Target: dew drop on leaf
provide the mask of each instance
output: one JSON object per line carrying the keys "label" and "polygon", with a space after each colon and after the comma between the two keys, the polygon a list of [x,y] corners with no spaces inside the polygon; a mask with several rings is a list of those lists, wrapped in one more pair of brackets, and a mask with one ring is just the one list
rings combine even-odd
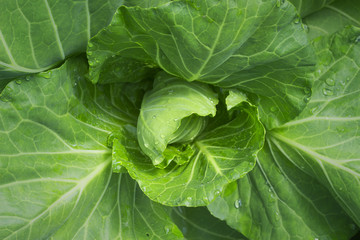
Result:
{"label": "dew drop on leaf", "polygon": [[322,91],[323,95],[328,96],[332,96],[334,94],[332,90],[327,88],[324,88]]}
{"label": "dew drop on leaf", "polygon": [[308,33],[309,31],[309,27],[305,24],[302,25],[302,26],[305,32]]}
{"label": "dew drop on leaf", "polygon": [[15,81],[16,84],[21,85],[22,81],[19,79]]}
{"label": "dew drop on leaf", "polygon": [[329,79],[325,79],[327,80],[325,81],[327,85],[332,86],[336,85],[335,84],[335,83],[334,79],[330,78],[327,78]]}
{"label": "dew drop on leaf", "polygon": [[276,221],[279,221],[280,219],[279,213],[277,212],[276,211],[275,216]]}
{"label": "dew drop on leaf", "polygon": [[277,0],[276,6],[279,7],[284,3],[284,0]]}
{"label": "dew drop on leaf", "polygon": [[165,234],[168,234],[170,231],[171,227],[167,226],[164,227]]}
{"label": "dew drop on leaf", "polygon": [[311,113],[314,113],[312,114],[316,113],[317,109],[318,111],[318,107],[315,107],[311,109]]}
{"label": "dew drop on leaf", "polygon": [[236,209],[237,209],[242,206],[242,202],[240,198],[239,200],[235,200],[234,205]]}
{"label": "dew drop on leaf", "polygon": [[355,43],[359,43],[360,41],[360,35],[355,39]]}
{"label": "dew drop on leaf", "polygon": [[270,108],[271,112],[276,112],[277,111],[277,107],[274,106]]}

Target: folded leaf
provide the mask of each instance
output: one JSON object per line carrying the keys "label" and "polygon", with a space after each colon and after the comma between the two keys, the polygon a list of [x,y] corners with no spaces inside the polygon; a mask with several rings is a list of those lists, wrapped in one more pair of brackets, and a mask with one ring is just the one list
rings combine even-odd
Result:
{"label": "folded leaf", "polygon": [[[164,155],[168,144],[173,143],[179,143],[191,141],[201,133],[205,126],[206,122],[205,116],[215,116],[216,112],[216,106],[218,102],[217,95],[210,87],[205,84],[197,83],[190,83],[164,73],[160,73],[155,80],[153,89],[145,94],[142,104],[137,126],[137,135],[140,147],[145,154],[151,159],[156,166],[166,167],[173,159],[166,159]],[[191,155],[194,152],[190,151]]]}
{"label": "folded leaf", "polygon": [[[182,205],[191,206],[201,206],[209,204],[222,190],[226,184],[242,177],[251,170],[254,166],[256,154],[263,147],[264,133],[264,129],[258,118],[258,114],[256,108],[247,102],[242,102],[238,104],[231,117],[225,117],[221,115],[213,119],[209,119],[209,123],[202,133],[191,142],[188,145],[192,150],[188,160],[181,165],[174,162],[170,163],[168,167],[161,169],[154,166],[152,161],[143,153],[137,142],[136,128],[129,126],[123,130],[123,132],[116,136],[113,145],[113,152],[114,164],[118,164],[124,166],[132,177],[138,182],[140,187],[149,198],[165,205],[176,206]],[[212,124],[213,120],[217,124]]]}
{"label": "folded leaf", "polygon": [[307,107],[298,118],[270,132],[270,138],[279,149],[284,152],[293,163],[325,185],[348,214],[360,225],[360,153],[358,149],[360,142],[359,130],[360,122],[360,106],[359,102],[360,82],[360,63],[359,59],[360,51],[359,39],[360,29],[353,27],[348,27],[343,31],[332,36],[315,41],[314,45],[318,52],[319,58],[318,78],[313,89],[313,96]]}

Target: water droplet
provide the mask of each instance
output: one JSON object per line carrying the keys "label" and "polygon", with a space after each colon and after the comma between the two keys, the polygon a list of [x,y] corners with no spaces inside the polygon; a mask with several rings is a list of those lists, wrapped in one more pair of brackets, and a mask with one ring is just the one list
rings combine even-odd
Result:
{"label": "water droplet", "polygon": [[89,42],[88,45],[88,47],[91,47],[89,48],[93,47],[93,43]]}
{"label": "water droplet", "polygon": [[271,112],[276,112],[277,111],[277,107],[274,106],[270,108]]}
{"label": "water droplet", "polygon": [[25,79],[26,81],[30,81],[31,77],[30,79],[30,76],[26,76]]}
{"label": "water droplet", "polygon": [[149,144],[145,143],[144,146],[147,148],[149,148]]}
{"label": "water droplet", "polygon": [[165,135],[161,134],[160,137],[164,139],[165,137]]}
{"label": "water droplet", "polygon": [[307,96],[305,97],[303,98],[305,99],[303,99],[305,103],[308,103],[311,99],[311,97]]}
{"label": "water droplet", "polygon": [[272,192],[272,189],[270,188],[267,190],[270,192]]}
{"label": "water droplet", "polygon": [[89,56],[90,56],[94,53],[92,51],[88,51],[87,54]]}
{"label": "water droplet", "polygon": [[94,62],[90,60],[89,61],[89,65],[92,66],[94,65]]}
{"label": "water droplet", "polygon": [[307,88],[304,88],[304,93],[306,94],[310,94],[311,90],[309,87],[305,87]]}
{"label": "water droplet", "polygon": [[179,120],[175,118],[173,121],[176,122]]}
{"label": "water droplet", "polygon": [[117,56],[114,54],[110,57],[115,58]]}
{"label": "water droplet", "polygon": [[174,91],[171,89],[169,90],[168,91],[168,95],[172,95]]}
{"label": "water droplet", "polygon": [[164,227],[165,234],[168,234],[170,231],[171,227],[167,226]]}
{"label": "water droplet", "polygon": [[302,26],[305,32],[308,33],[309,31],[309,29],[307,25],[305,24],[302,25]]}
{"label": "water droplet", "polygon": [[330,78],[327,78],[329,79],[325,79],[327,80],[325,81],[327,85],[332,86],[336,85],[335,84],[335,83],[334,79]]}
{"label": "water droplet", "polygon": [[360,41],[360,35],[355,39],[355,43],[359,43]]}
{"label": "water droplet", "polygon": [[315,107],[311,109],[311,113],[315,114],[318,109],[318,107]]}
{"label": "water droplet", "polygon": [[314,240],[319,240],[319,238],[314,238]]}
{"label": "water droplet", "polygon": [[155,141],[154,144],[157,145],[160,143],[157,141]]}
{"label": "water droplet", "polygon": [[216,190],[218,191],[215,191],[215,194],[216,196],[220,195],[220,190]]}
{"label": "water droplet", "polygon": [[345,84],[347,83],[343,80],[340,80],[340,84],[343,86],[347,85]]}
{"label": "water droplet", "polygon": [[323,95],[328,96],[332,96],[334,94],[332,90],[327,88],[324,88],[322,92],[323,92]]}
{"label": "water droplet", "polygon": [[155,119],[156,119],[156,115],[153,115],[152,118]]}
{"label": "water droplet", "polygon": [[242,206],[242,202],[240,198],[239,200],[235,200],[234,205],[236,209],[237,209]]}
{"label": "water droplet", "polygon": [[277,212],[276,211],[275,216],[276,221],[279,221],[280,219],[279,213]]}
{"label": "water droplet", "polygon": [[192,198],[193,197],[187,197],[185,203],[184,201],[185,206],[189,206],[187,207],[191,206]]}
{"label": "water droplet", "polygon": [[22,81],[19,79],[15,81],[16,84],[21,85]]}
{"label": "water droplet", "polygon": [[296,24],[300,23],[300,17],[296,17],[293,22]]}
{"label": "water droplet", "polygon": [[277,0],[276,6],[279,7],[284,3],[284,0]]}

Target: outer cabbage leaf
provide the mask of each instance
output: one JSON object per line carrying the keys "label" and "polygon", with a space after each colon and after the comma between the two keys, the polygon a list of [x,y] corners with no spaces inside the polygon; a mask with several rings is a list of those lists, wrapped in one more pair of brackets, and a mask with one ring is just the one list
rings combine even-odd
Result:
{"label": "outer cabbage leaf", "polygon": [[342,29],[348,25],[352,25],[360,27],[360,18],[359,14],[360,10],[360,2],[352,0],[338,0],[333,3],[326,5],[323,9],[305,18],[304,21],[307,25],[309,29],[309,38],[313,39],[319,36],[330,35]]}
{"label": "outer cabbage leaf", "polygon": [[[8,240],[13,239],[123,239],[148,238],[148,236],[159,239],[182,239],[181,233],[171,221],[168,210],[162,206],[150,201],[139,189],[135,181],[125,174],[113,174],[111,166],[111,150],[106,145],[110,133],[126,124],[136,124],[139,103],[143,93],[139,90],[128,91],[130,97],[118,93],[128,89],[120,85],[100,86],[96,88],[83,77],[87,72],[87,65],[85,59],[78,58],[67,61],[61,68],[29,77],[23,80],[10,83],[0,96],[0,230],[0,238]],[[166,225],[169,231],[163,230]]]}
{"label": "outer cabbage leaf", "polygon": [[212,240],[242,240],[247,239],[237,231],[229,227],[225,222],[213,217],[205,207],[190,208],[184,207],[177,207],[172,209],[171,215],[173,220],[181,230],[184,235],[185,239],[197,240],[201,240],[205,239]]}
{"label": "outer cabbage leaf", "polygon": [[[301,17],[305,17],[312,13],[313,13],[323,8],[327,5],[335,1],[336,0],[320,0],[316,1],[310,0],[289,0],[297,9]],[[282,1],[284,0],[280,0],[278,1]]]}
{"label": "outer cabbage leaf", "polygon": [[168,167],[161,169],[154,166],[152,161],[142,152],[137,141],[137,131],[135,127],[129,126],[116,136],[113,145],[113,155],[115,163],[124,166],[132,177],[136,180],[143,191],[147,195],[153,200],[161,203],[165,205],[176,206],[182,205],[191,206],[199,206],[209,204],[222,190],[225,185],[243,176],[254,167],[255,159],[257,152],[263,147],[264,133],[264,129],[258,118],[257,108],[246,102],[241,102],[232,111],[217,115],[214,119],[210,119],[208,124],[201,134],[188,144],[192,151],[188,161],[181,165],[174,162],[170,163]]}
{"label": "outer cabbage leaf", "polygon": [[76,54],[85,50],[87,45],[87,41],[101,29],[109,23],[117,8],[122,4],[123,0],[84,0],[78,1],[64,0],[60,1],[50,0],[41,0],[27,1],[19,0],[15,1],[11,0],[0,0],[1,11],[0,20],[0,80],[43,71],[53,67],[63,61],[66,57]]}
{"label": "outer cabbage leaf", "polygon": [[[150,157],[154,165],[164,167],[168,166],[172,159],[166,159],[166,155],[171,151],[167,146],[171,143],[179,143],[191,141],[200,134],[206,124],[205,116],[215,116],[216,112],[216,106],[218,102],[217,95],[210,87],[205,84],[187,82],[162,72],[156,77],[153,89],[145,94],[142,104],[137,126],[137,136],[140,147],[145,154]],[[176,152],[171,156],[174,158],[182,158]],[[189,151],[191,155],[194,153]]]}
{"label": "outer cabbage leaf", "polygon": [[319,55],[319,62],[318,79],[313,90],[313,96],[308,106],[298,118],[270,132],[270,139],[293,163],[325,185],[349,215],[360,225],[360,153],[359,149],[360,139],[359,133],[360,119],[360,106],[359,102],[360,82],[360,47],[359,43],[360,29],[354,27],[350,27],[332,36],[315,41],[314,45]]}
{"label": "outer cabbage leaf", "polygon": [[208,206],[209,210],[217,217],[226,221],[228,225],[239,231],[250,239],[258,239],[265,240],[280,239],[284,240],[291,239],[295,240],[310,239],[330,239],[347,240],[356,232],[357,228],[353,222],[341,208],[326,188],[321,185],[315,178],[306,174],[299,168],[289,161],[288,156],[275,146],[271,141],[266,141],[264,149],[259,152],[256,167],[243,178],[233,183],[229,184],[221,196]]}
{"label": "outer cabbage leaf", "polygon": [[[270,128],[290,120],[297,116],[305,106],[311,84],[308,74],[312,70],[315,63],[314,54],[308,43],[307,37],[294,7],[286,1],[280,4],[276,0],[265,1],[228,0],[224,1],[211,0],[185,1],[171,1],[158,7],[147,8],[122,6],[114,17],[112,24],[92,40],[93,47],[88,48],[90,52],[97,51],[95,59],[99,59],[98,67],[114,54],[139,60],[138,56],[144,59],[144,66],[151,66],[156,65],[171,74],[190,81],[196,80],[224,87],[237,87],[252,93],[260,106],[260,112],[263,122]],[[272,109],[274,113],[272,118],[268,118],[267,113]],[[111,42],[127,42],[112,46]],[[100,57],[106,55],[105,59]]]}

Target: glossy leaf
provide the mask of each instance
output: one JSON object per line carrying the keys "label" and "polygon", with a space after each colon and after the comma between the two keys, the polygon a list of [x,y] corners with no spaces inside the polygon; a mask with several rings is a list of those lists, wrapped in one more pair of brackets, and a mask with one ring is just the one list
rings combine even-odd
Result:
{"label": "glossy leaf", "polygon": [[246,238],[236,231],[228,226],[225,222],[213,217],[205,207],[192,208],[182,207],[177,207],[172,209],[171,215],[173,220],[182,231],[186,239],[197,240],[201,240],[205,239],[212,240],[245,240]]}
{"label": "glossy leaf", "polygon": [[[137,142],[136,133],[136,129],[129,126],[115,138],[113,145],[113,155],[115,163],[124,166],[132,177],[137,181],[144,192],[150,198],[165,205],[177,206],[181,205],[192,206],[201,206],[209,204],[222,190],[225,185],[243,176],[251,170],[254,166],[256,154],[262,147],[264,136],[264,128],[258,120],[257,109],[246,102],[242,102],[237,106],[238,112],[231,118],[221,124],[215,117],[214,121],[219,125],[213,128],[210,120],[208,127],[196,138],[189,145],[193,151],[189,159],[185,164],[179,165],[173,161],[167,168],[162,169],[155,167],[152,162],[141,150]],[[220,116],[221,121],[224,116]]]}
{"label": "glossy leaf", "polygon": [[[215,116],[216,112],[216,106],[218,102],[217,95],[210,87],[205,84],[197,83],[190,83],[164,73],[160,73],[155,80],[153,89],[147,92],[143,100],[137,126],[137,136],[140,148],[152,160],[153,164],[157,166],[166,167],[174,159],[166,159],[164,153],[170,143],[181,143],[191,141],[199,135],[206,125],[206,116]],[[175,154],[174,158],[180,157]],[[191,155],[194,152],[190,151]]]}
{"label": "glossy leaf", "polygon": [[332,34],[342,29],[348,25],[352,25],[360,27],[360,18],[359,14],[360,8],[360,2],[351,0],[338,0],[333,3],[325,5],[323,9],[305,18],[304,21],[307,25],[309,29],[309,38],[313,39],[319,36],[323,36]]}
{"label": "glossy leaf", "polygon": [[[238,87],[252,94],[252,98],[257,101],[260,106],[260,114],[265,124],[270,128],[277,126],[296,117],[306,105],[303,99],[309,96],[308,90],[311,86],[311,80],[308,75],[313,69],[315,63],[314,54],[308,42],[305,32],[294,7],[286,1],[280,4],[276,1],[247,1],[243,0],[211,1],[201,0],[197,1],[175,1],[152,8],[140,7],[121,7],[114,17],[112,24],[92,40],[93,46],[88,49],[99,61],[94,66],[101,66],[112,55],[137,59],[142,58],[145,66],[152,67],[156,65],[171,74],[190,81],[196,80],[223,87]],[[267,113],[272,109],[274,113],[272,118],[268,118]],[[92,70],[94,75],[101,70]]]}
{"label": "glossy leaf", "polygon": [[19,0],[15,1],[11,0],[0,0],[1,11],[0,20],[0,80],[14,78],[18,76],[30,74],[44,71],[57,65],[69,56],[83,52],[86,48],[89,39],[110,22],[112,16],[118,7],[122,4],[123,0],[86,0],[78,1],[64,0],[60,1],[48,0],[39,0],[27,1]]}
{"label": "glossy leaf", "polygon": [[[288,0],[294,5],[301,16],[301,17],[305,17],[312,13],[313,13],[325,7],[331,3],[335,1],[336,0],[319,0],[315,1],[311,0]],[[281,1],[283,0],[278,0]]]}
{"label": "glossy leaf", "polygon": [[[182,239],[181,233],[170,219],[168,209],[149,200],[140,190],[132,179],[125,174],[113,174],[111,166],[111,150],[106,146],[109,134],[127,124],[135,123],[138,112],[136,108],[136,94],[132,94],[133,100],[117,92],[126,89],[120,85],[109,85],[105,87],[95,87],[84,78],[87,72],[87,65],[83,58],[76,58],[68,61],[61,68],[36,75],[30,78],[10,83],[0,96],[0,199],[0,238],[8,240],[13,239],[130,239],[153,237],[159,239]],[[169,231],[163,230],[166,225]]]}
{"label": "glossy leaf", "polygon": [[346,214],[332,197],[329,191],[311,176],[306,174],[289,160],[287,155],[277,148],[271,141],[267,141],[263,150],[259,151],[256,167],[243,178],[229,185],[221,196],[208,206],[209,210],[220,219],[225,220],[230,226],[239,231],[250,239],[270,240],[275,239],[291,239],[295,240],[308,239],[332,239],[347,240],[358,230],[354,223]]}
{"label": "glossy leaf", "polygon": [[360,183],[360,156],[358,148],[360,141],[359,131],[360,121],[360,106],[359,102],[360,80],[360,63],[359,59],[360,49],[359,41],[360,29],[351,27],[333,36],[316,41],[314,44],[319,54],[319,62],[318,79],[314,87],[312,100],[302,114],[296,119],[275,130],[270,132],[270,138],[278,148],[285,153],[291,161],[327,187],[334,197],[351,217],[360,225]]}

